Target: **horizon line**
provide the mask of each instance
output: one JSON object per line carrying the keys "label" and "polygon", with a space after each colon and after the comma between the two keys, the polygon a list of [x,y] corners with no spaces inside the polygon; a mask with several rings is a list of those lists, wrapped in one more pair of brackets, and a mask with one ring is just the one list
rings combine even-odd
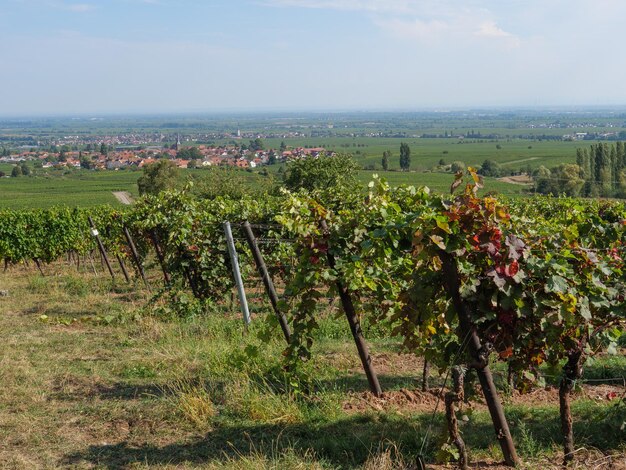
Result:
{"label": "horizon line", "polygon": [[454,106],[395,107],[371,107],[359,108],[355,107],[337,108],[235,108],[208,110],[190,110],[150,111],[146,110],[122,111],[88,111],[55,113],[41,112],[18,114],[0,113],[0,119],[9,120],[59,118],[87,118],[120,117],[213,116],[244,115],[275,115],[281,113],[291,115],[314,114],[354,114],[381,113],[385,114],[404,113],[443,113],[493,111],[562,111],[578,112],[626,110],[626,104],[604,105],[563,105],[556,104],[552,105],[494,105]]}

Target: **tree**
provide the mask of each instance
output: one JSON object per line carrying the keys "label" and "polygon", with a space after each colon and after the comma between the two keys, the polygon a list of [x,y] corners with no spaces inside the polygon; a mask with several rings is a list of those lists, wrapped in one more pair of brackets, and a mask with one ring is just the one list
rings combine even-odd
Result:
{"label": "tree", "polygon": [[12,177],[18,177],[22,175],[22,170],[20,166],[17,165],[13,167],[11,174]]}
{"label": "tree", "polygon": [[108,150],[106,145],[103,141],[100,146],[100,154],[105,156],[108,155]]}
{"label": "tree", "polygon": [[177,152],[177,157],[180,159],[194,160],[203,158],[203,155],[197,147],[192,146],[190,147],[186,147],[182,149]]}
{"label": "tree", "polygon": [[81,168],[86,169],[92,169],[93,167],[92,161],[88,158],[87,157],[84,157],[80,158],[80,164]]}
{"label": "tree", "polygon": [[250,185],[246,172],[230,167],[221,167],[211,166],[206,171],[196,172],[193,176],[194,185],[193,192],[203,199],[213,199],[220,196],[236,199],[240,199],[248,196],[260,198],[265,193],[271,191],[273,183],[270,179],[264,180],[259,179],[258,184]]}
{"label": "tree", "polygon": [[281,141],[280,148],[281,153],[285,151],[286,151],[287,147],[284,141]]}
{"label": "tree", "polygon": [[29,166],[24,163],[23,162],[21,166],[20,166],[22,173],[22,174],[27,176],[31,174],[31,170]]}
{"label": "tree", "polygon": [[66,162],[67,160],[66,154],[64,150],[62,148],[60,152],[59,151],[58,161],[61,162]]}
{"label": "tree", "polygon": [[454,161],[451,165],[450,170],[451,168],[451,172],[456,173],[460,171],[465,171],[466,167],[465,163],[461,161]]}
{"label": "tree", "polygon": [[584,184],[584,179],[581,178],[581,168],[576,164],[563,164],[558,167],[557,172],[554,172],[554,176],[557,181],[557,187],[559,187],[561,193],[565,193],[567,196],[574,197],[579,196]]}
{"label": "tree", "polygon": [[549,194],[553,192],[552,183],[552,174],[550,170],[545,166],[541,165],[533,172],[533,176],[535,183],[535,189],[537,193],[544,194]]}
{"label": "tree", "polygon": [[411,152],[409,145],[405,143],[401,143],[400,148],[400,167],[403,171],[407,171],[410,168],[411,160],[410,156]]}
{"label": "tree", "polygon": [[484,176],[493,177],[499,177],[502,171],[500,166],[497,162],[493,160],[488,159],[483,162],[480,169],[479,173]]}
{"label": "tree", "polygon": [[389,168],[389,161],[391,157],[392,156],[391,151],[387,150],[383,152],[383,154],[381,163],[383,171],[387,171]]}
{"label": "tree", "polygon": [[356,175],[359,167],[349,155],[338,155],[332,156],[326,155],[322,155],[317,158],[307,158],[290,162],[285,173],[284,184],[287,189],[296,190],[304,189],[310,191],[327,191],[340,192],[341,189],[348,189],[348,191],[354,191],[358,186]]}
{"label": "tree", "polygon": [[178,183],[180,173],[178,167],[172,162],[168,160],[160,160],[157,162],[144,167],[142,177],[141,175],[137,182],[140,194],[157,194],[162,191],[172,189],[176,187]]}
{"label": "tree", "polygon": [[257,138],[253,140],[250,140],[249,149],[254,152],[255,151],[263,150],[264,149],[264,145],[263,141],[259,138]]}
{"label": "tree", "polygon": [[268,163],[269,165],[273,165],[276,164],[277,160],[276,154],[274,150],[273,149],[269,152],[268,159]]}

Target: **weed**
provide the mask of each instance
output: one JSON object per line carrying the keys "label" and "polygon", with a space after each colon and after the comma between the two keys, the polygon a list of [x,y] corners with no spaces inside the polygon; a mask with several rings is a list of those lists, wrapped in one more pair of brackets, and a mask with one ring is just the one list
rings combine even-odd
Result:
{"label": "weed", "polygon": [[141,364],[137,364],[135,365],[128,365],[121,371],[121,376],[125,378],[131,378],[144,379],[153,378],[157,377],[158,373],[154,369],[149,366]]}
{"label": "weed", "polygon": [[517,425],[518,434],[517,447],[519,452],[526,457],[534,458],[539,456],[541,452],[541,446],[535,439],[532,433],[523,420],[518,420]]}
{"label": "weed", "polygon": [[217,406],[213,403],[209,390],[201,385],[192,383],[190,380],[180,379],[167,387],[168,394],[172,396],[175,409],[181,414],[184,419],[192,424],[200,431],[205,431],[209,430],[213,419],[218,413]]}
{"label": "weed", "polygon": [[296,400],[293,396],[276,393],[269,384],[258,384],[254,385],[249,381],[242,380],[229,384],[225,387],[224,408],[241,419],[264,423],[283,424],[291,424],[302,421],[303,414]]}
{"label": "weed", "polygon": [[66,276],[63,281],[64,281],[62,287],[66,294],[71,297],[85,297],[91,290],[89,284],[83,278],[72,276]]}
{"label": "weed", "polygon": [[34,293],[43,294],[48,293],[51,288],[50,282],[50,278],[38,275],[28,277],[28,282],[27,287],[28,291]]}

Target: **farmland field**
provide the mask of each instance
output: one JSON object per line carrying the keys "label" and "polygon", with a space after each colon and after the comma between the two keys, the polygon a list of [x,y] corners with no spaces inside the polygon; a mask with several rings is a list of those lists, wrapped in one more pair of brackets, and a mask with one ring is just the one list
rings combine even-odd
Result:
{"label": "farmland field", "polygon": [[[0,461],[8,468],[230,468],[405,469],[421,454],[433,470],[456,457],[447,437],[443,402],[452,394],[449,369],[471,361],[474,350],[467,351],[454,299],[448,300],[446,267],[438,268],[435,259],[451,260],[440,245],[468,241],[456,253],[457,279],[474,288],[474,296],[488,302],[460,299],[477,319],[474,327],[497,346],[486,362],[466,371],[465,399],[458,403],[459,427],[476,467],[501,470],[504,455],[497,444],[486,401],[475,379],[483,371],[493,371],[492,397],[499,394],[523,468],[559,469],[563,460],[560,403],[563,383],[575,383],[571,396],[576,468],[621,468],[626,462],[624,407],[626,366],[620,250],[624,232],[623,207],[618,203],[537,197],[530,208],[525,201],[511,200],[507,209],[494,198],[480,199],[468,193],[449,201],[418,191],[392,191],[375,182],[371,198],[346,193],[340,217],[327,216],[333,227],[323,239],[310,230],[318,226],[320,203],[303,194],[268,201],[222,199],[216,204],[173,192],[140,201],[123,217],[143,255],[149,289],[132,269],[128,283],[122,278],[120,258],[132,265],[118,212],[105,207],[95,210],[6,211],[0,225],[0,253],[7,267],[0,275],[0,380]],[[284,304],[278,306],[291,334],[288,346],[244,242],[241,220],[253,221],[266,260]],[[588,331],[591,323],[611,326],[603,337],[591,337],[595,353],[584,365],[584,375],[569,379],[563,360],[571,360],[572,328]],[[223,220],[231,221],[253,322],[247,328],[242,321],[222,226]],[[94,217],[113,262],[114,282],[95,251],[86,216]],[[353,336],[361,332],[370,349],[365,360],[357,354]],[[375,390],[362,365],[373,365],[383,391]],[[499,261],[509,258],[501,276],[484,259]],[[486,227],[494,243],[477,244]],[[516,238],[530,228],[543,236]],[[356,305],[361,325],[346,313]],[[582,298],[588,285],[595,290],[591,301]],[[494,225],[468,226],[468,219]],[[520,306],[519,314],[511,309],[510,297]],[[575,233],[582,250],[569,243]],[[409,322],[425,330],[417,335]],[[425,371],[423,356],[433,362]],[[337,285],[350,281],[349,291]]]}
{"label": "farmland field", "polygon": [[[488,358],[499,394],[523,468],[557,469],[564,458],[559,385],[576,383],[572,399],[575,468],[626,468],[624,393],[626,363],[622,303],[623,206],[610,201],[534,199],[530,207],[518,197],[528,195],[526,186],[488,177],[477,194],[495,193],[512,196],[503,207],[495,198],[479,199],[470,191],[450,201],[420,191],[390,190],[386,185],[372,182],[371,197],[360,197],[358,185],[335,184],[347,171],[331,169],[336,164],[353,167],[348,158],[301,160],[320,167],[302,178],[307,183],[318,177],[322,192],[278,196],[278,187],[289,170],[285,164],[245,170],[207,169],[184,170],[169,182],[179,188],[191,181],[189,194],[167,193],[143,199],[122,216],[103,205],[120,206],[113,192],[122,191],[137,199],[139,171],[37,170],[30,176],[0,178],[0,210],[72,206],[89,210],[7,211],[0,227],[0,252],[6,268],[0,275],[0,380],[0,465],[9,468],[284,468],[389,470],[409,468],[419,454],[436,470],[457,459],[443,407],[452,392],[448,372],[461,355],[477,359],[461,340],[462,326],[445,263],[455,254],[456,279],[475,293],[462,300],[479,320],[473,326],[498,347]],[[575,149],[588,144],[510,135],[499,139],[340,136],[290,137],[287,146],[319,146],[351,155],[361,169],[356,174],[363,196],[375,173],[395,187],[406,184],[448,194],[453,177],[447,166],[456,160],[477,168],[488,158],[513,172],[574,161]],[[500,470],[507,457],[497,444],[488,407],[472,377],[481,374],[485,363],[467,372],[466,401],[458,403],[459,428],[477,468]],[[285,304],[280,306],[293,336],[287,348],[239,230],[246,219],[268,235],[261,242]],[[89,236],[87,215],[94,217],[114,262],[134,262],[121,230],[123,223],[135,233],[151,289],[135,276],[126,284],[116,263],[116,282],[110,280]],[[382,396],[366,376],[345,318],[346,304],[331,297],[342,278],[350,283],[344,294],[356,300],[363,331],[383,392]],[[239,312],[221,223],[231,219],[253,319],[246,329]],[[590,331],[596,325],[593,347],[601,351],[585,364],[583,377],[571,379],[562,359],[574,360],[571,345],[579,331]],[[411,170],[398,171],[399,142],[411,145]],[[389,171],[382,171],[380,159],[384,150],[393,151]],[[423,386],[424,356],[433,362]],[[278,147],[284,139],[265,138],[265,147]],[[159,261],[149,253],[154,244],[165,256]],[[464,177],[471,184],[479,178],[471,168]],[[552,320],[539,324],[534,318],[566,318],[569,323]],[[212,204],[205,202],[216,194],[231,196]],[[13,166],[2,163],[0,170],[9,174]],[[333,228],[318,233],[328,219]],[[331,186],[322,182],[331,170]]]}
{"label": "farmland field", "polygon": [[[500,110],[398,113],[338,113],[223,115],[126,116],[59,118],[35,118],[28,120],[0,120],[0,148],[4,150],[14,145],[26,150],[32,144],[37,151],[60,147],[63,142],[74,142],[74,149],[84,148],[87,143],[97,146],[104,136],[119,136],[119,149],[132,149],[138,146],[130,143],[141,137],[140,144],[160,146],[170,144],[180,137],[184,146],[205,144],[244,145],[259,135],[266,149],[278,149],[283,142],[288,148],[305,147],[323,147],[330,151],[350,154],[363,169],[359,177],[365,184],[374,172],[383,174],[381,160],[383,152],[390,151],[389,170],[399,170],[399,149],[402,142],[411,147],[411,173],[385,172],[384,176],[394,185],[403,183],[428,186],[437,191],[446,191],[452,176],[440,172],[455,161],[478,168],[487,159],[497,162],[505,173],[526,172],[542,166],[552,168],[564,163],[575,163],[576,148],[584,148],[604,138],[626,135],[624,116],[619,110],[598,109],[584,112],[565,110]],[[36,178],[0,178],[0,207],[47,207],[53,205],[87,206],[118,203],[111,193],[115,191],[125,191],[137,196],[136,179],[140,174],[128,171],[94,173],[82,171],[51,171],[48,178],[42,170],[35,170]],[[488,180],[486,190],[509,195],[523,195],[523,186]],[[563,135],[588,132],[593,140],[563,141]],[[258,182],[254,173],[242,173],[253,188]],[[0,170],[9,175],[13,165],[0,162]],[[268,173],[276,173],[281,165],[266,167]],[[183,172],[184,179],[191,173]]]}
{"label": "farmland field", "polygon": [[[39,176],[12,178],[8,177],[0,178],[0,208],[43,208],[59,205],[67,205],[71,207],[89,207],[103,204],[120,205],[119,201],[112,194],[116,191],[126,191],[136,198],[138,194],[136,181],[142,173],[137,171],[105,171],[97,172],[85,170],[74,170],[67,175],[57,174],[46,176]],[[377,173],[388,180],[392,185],[407,184],[418,186],[427,186],[438,192],[447,192],[453,179],[451,173],[397,172],[391,171],[387,172],[364,170],[359,173],[359,179],[365,186],[371,179],[373,174]],[[485,190],[498,192],[507,195],[521,195],[523,186],[501,182],[487,177]],[[251,173],[242,170],[237,172],[254,188],[259,180],[258,172]],[[192,175],[201,178],[208,170],[186,170],[182,172],[184,179]],[[280,166],[269,169],[277,177],[276,172]]]}
{"label": "farmland field", "polygon": [[81,170],[76,170],[67,175],[61,175],[9,178],[0,178],[0,208],[43,208],[58,205],[66,205],[72,207],[86,207],[104,204],[117,205],[121,203],[111,194],[115,191],[128,191],[134,196],[138,195],[136,182],[140,172],[122,171],[97,172]]}
{"label": "farmland field", "polygon": [[[399,169],[399,149],[401,141],[410,145],[411,151],[411,168],[420,171],[428,170],[438,165],[439,160],[443,159],[449,164],[455,161],[463,161],[466,165],[479,166],[487,159],[493,159],[508,169],[516,170],[528,166],[535,168],[541,165],[549,167],[557,166],[562,163],[570,163],[575,162],[576,148],[587,147],[587,142],[539,141],[522,139],[490,141],[475,141],[471,139],[460,141],[456,139],[376,138],[361,137],[355,138],[321,138],[291,139],[284,142],[291,146],[323,147],[329,150],[344,153],[351,153],[357,162],[364,167],[373,165],[380,170],[383,151],[391,150],[393,155],[390,164],[390,169]],[[280,147],[281,139],[268,139],[267,146],[275,148]],[[501,148],[495,148],[498,144]]]}

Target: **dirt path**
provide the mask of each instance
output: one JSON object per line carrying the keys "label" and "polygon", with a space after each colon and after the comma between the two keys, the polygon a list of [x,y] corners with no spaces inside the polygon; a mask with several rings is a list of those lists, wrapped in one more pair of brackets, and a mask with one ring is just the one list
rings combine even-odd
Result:
{"label": "dirt path", "polygon": [[113,194],[120,203],[126,205],[130,205],[133,203],[133,199],[131,194],[129,192],[125,191],[119,191],[117,192],[113,192]]}
{"label": "dirt path", "polygon": [[532,178],[527,175],[519,175],[515,176],[511,176],[498,178],[498,181],[500,181],[512,184],[521,185],[527,185],[532,184],[533,181]]}

